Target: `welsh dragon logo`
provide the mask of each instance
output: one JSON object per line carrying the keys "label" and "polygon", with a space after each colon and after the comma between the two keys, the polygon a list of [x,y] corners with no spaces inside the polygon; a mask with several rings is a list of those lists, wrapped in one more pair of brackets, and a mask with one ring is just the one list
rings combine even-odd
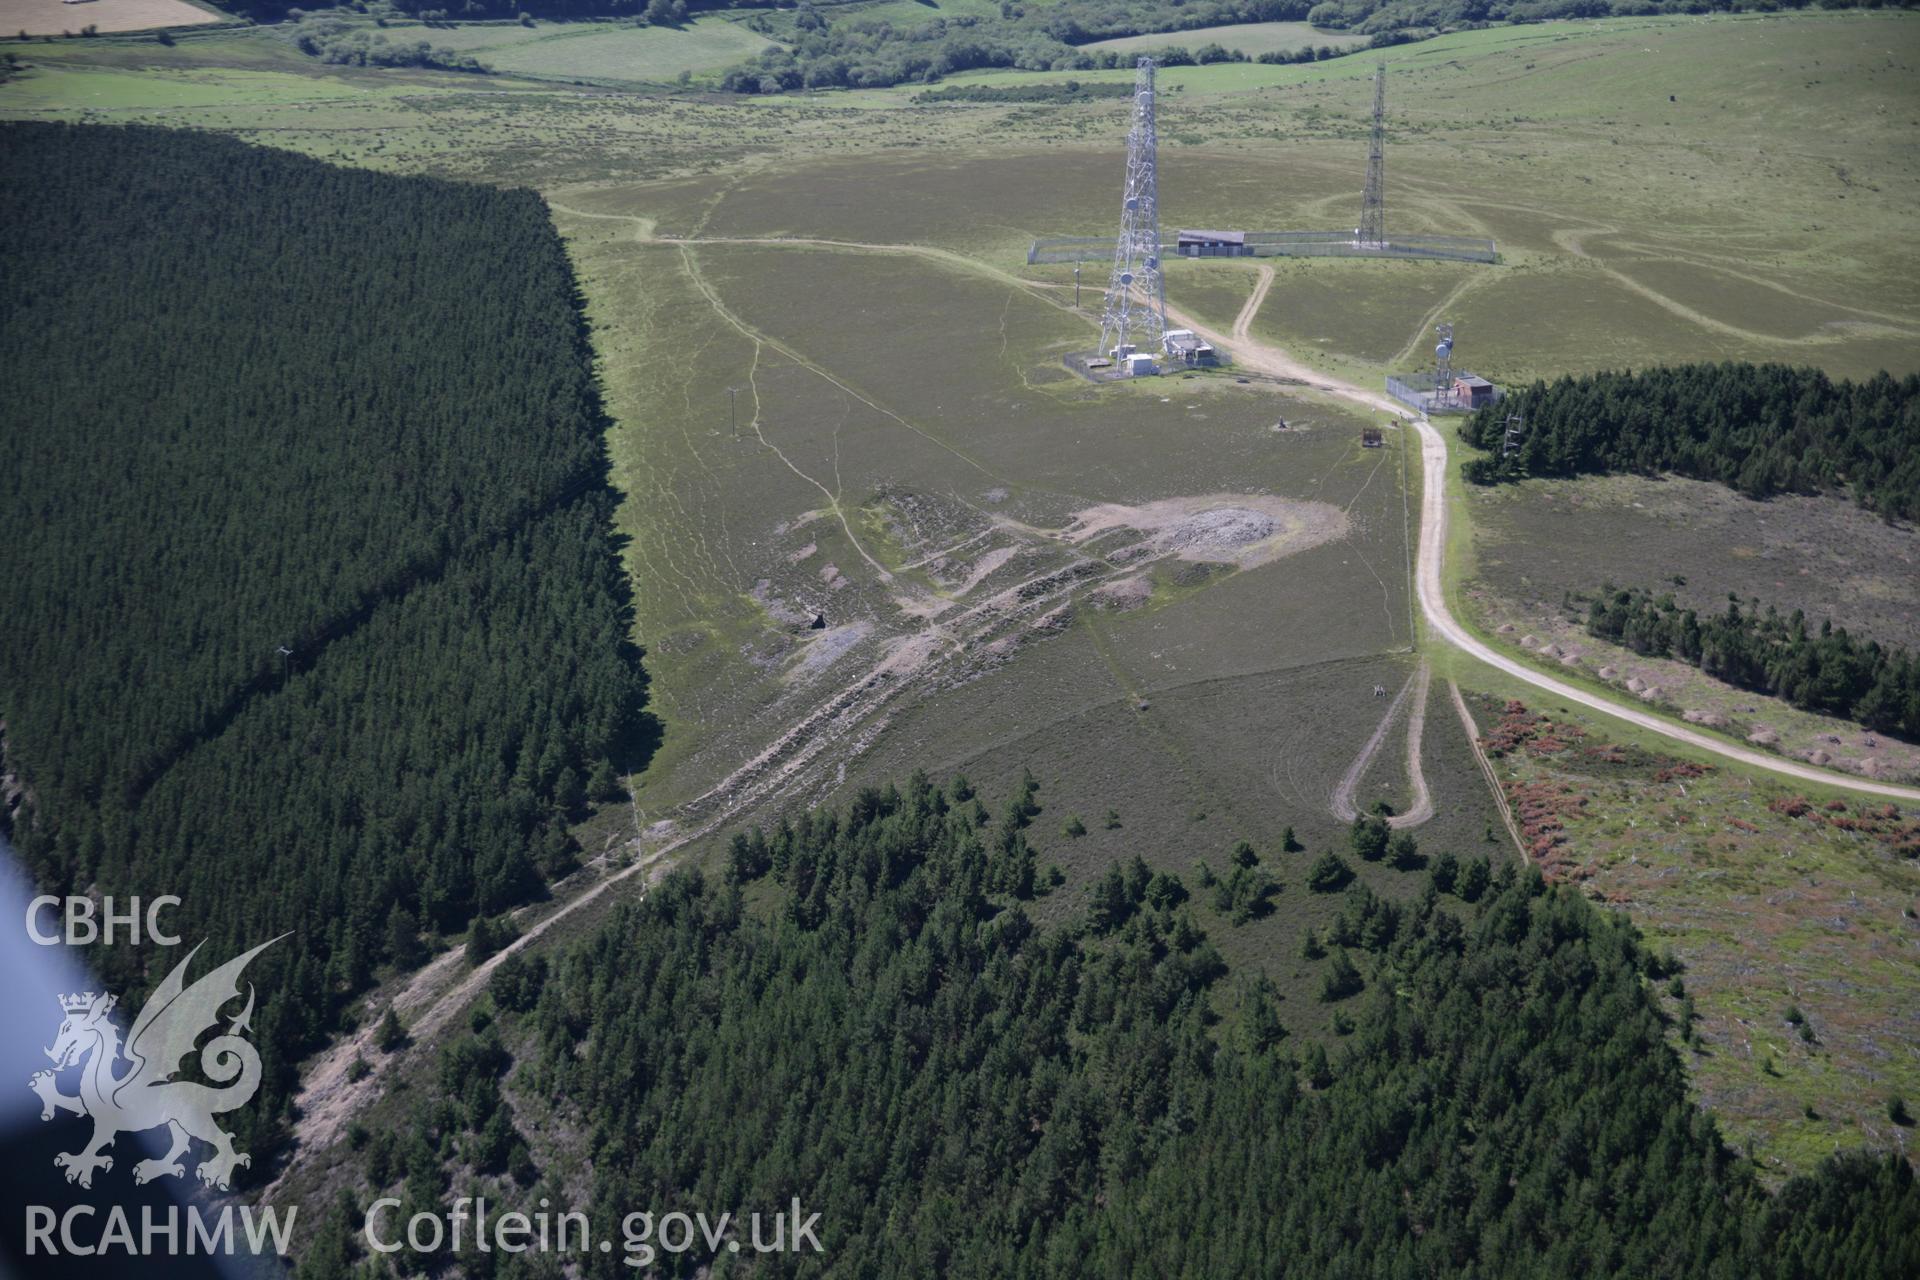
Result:
{"label": "welsh dragon logo", "polygon": [[[93,1119],[92,1139],[79,1151],[54,1156],[69,1181],[90,1189],[95,1169],[112,1170],[113,1158],[102,1153],[119,1134],[166,1126],[171,1148],[160,1158],[139,1161],[132,1170],[136,1184],[162,1176],[185,1176],[181,1160],[194,1138],[215,1148],[197,1167],[197,1177],[211,1188],[227,1190],[235,1167],[250,1165],[250,1156],[235,1150],[232,1136],[218,1126],[214,1116],[242,1107],[252,1098],[262,1078],[258,1050],[240,1034],[249,1030],[255,997],[249,983],[246,1005],[225,1030],[200,1048],[200,1070],[219,1087],[173,1078],[204,1032],[218,1026],[221,1008],[239,995],[238,980],[247,963],[278,938],[244,953],[186,987],[183,976],[198,947],[173,969],[140,1009],[123,1048],[119,1030],[110,1017],[118,1001],[111,993],[80,993],[59,998],[65,1017],[53,1046],[45,1051],[55,1067],[34,1073],[28,1085],[43,1100],[42,1121],[64,1110]],[[85,1060],[77,1097],[59,1093],[56,1075]],[[115,1074],[123,1056],[129,1068]]]}

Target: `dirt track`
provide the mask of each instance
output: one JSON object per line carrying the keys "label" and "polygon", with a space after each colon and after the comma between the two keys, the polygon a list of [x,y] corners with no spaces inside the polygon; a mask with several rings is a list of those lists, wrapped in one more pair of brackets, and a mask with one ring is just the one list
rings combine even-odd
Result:
{"label": "dirt track", "polygon": [[[604,878],[531,927],[511,945],[462,975],[463,948],[451,948],[414,973],[391,1005],[407,1026],[410,1040],[431,1042],[451,1016],[479,994],[505,957],[524,948],[554,924],[596,900],[610,888],[636,875],[646,876],[649,883],[665,872],[665,856],[702,832],[687,834]],[[301,1112],[294,1128],[296,1149],[319,1150],[332,1145],[344,1134],[347,1123],[401,1054],[383,1054],[374,1046],[379,1022],[370,1018],[360,1030],[334,1044],[310,1065],[296,1100]],[[357,1058],[372,1067],[371,1075],[350,1083],[349,1068]],[[261,1195],[267,1203],[297,1164],[291,1160],[279,1179]]]}
{"label": "dirt track", "polygon": [[1423,772],[1422,745],[1431,684],[1431,668],[1424,660],[1420,666],[1409,720],[1406,759],[1406,769],[1414,802],[1407,812],[1389,818],[1389,826],[1399,830],[1424,824],[1434,816],[1434,806],[1432,796]]}
{"label": "dirt track", "polygon": [[1662,736],[1760,770],[1805,781],[1912,802],[1920,802],[1920,788],[1877,782],[1832,772],[1738,746],[1538,672],[1481,642],[1458,623],[1449,610],[1441,580],[1447,521],[1445,498],[1447,447],[1439,432],[1426,420],[1415,422],[1422,444],[1424,480],[1417,589],[1422,611],[1437,634],[1485,663],[1557,697],[1602,712]]}
{"label": "dirt track", "polygon": [[1505,828],[1523,862],[1530,859],[1528,847],[1522,832],[1513,816],[1511,805],[1491,762],[1481,744],[1480,731],[1456,683],[1448,681],[1449,691],[1461,725],[1470,744],[1477,763],[1495,799]]}
{"label": "dirt track", "polygon": [[[1554,696],[1596,710],[1646,730],[1752,768],[1808,782],[1912,802],[1920,802],[1920,788],[1877,782],[1834,772],[1742,747],[1547,675],[1501,653],[1469,633],[1452,614],[1441,582],[1447,529],[1446,488],[1448,453],[1445,440],[1434,426],[1384,395],[1317,373],[1249,334],[1250,312],[1244,307],[1230,340],[1171,305],[1168,314],[1210,342],[1230,350],[1240,365],[1269,375],[1304,382],[1307,386],[1411,423],[1421,442],[1424,481],[1415,590],[1421,609],[1434,633],[1486,664]],[[1268,276],[1254,290],[1261,293]]]}
{"label": "dirt track", "polygon": [[1356,795],[1358,784],[1378,752],[1401,709],[1412,696],[1412,706],[1407,731],[1406,769],[1414,801],[1406,813],[1389,816],[1388,825],[1395,830],[1419,826],[1432,818],[1434,809],[1431,793],[1423,772],[1421,747],[1431,682],[1431,668],[1423,661],[1387,708],[1378,727],[1340,780],[1333,793],[1330,807],[1335,817],[1342,822],[1351,822],[1358,814]]}

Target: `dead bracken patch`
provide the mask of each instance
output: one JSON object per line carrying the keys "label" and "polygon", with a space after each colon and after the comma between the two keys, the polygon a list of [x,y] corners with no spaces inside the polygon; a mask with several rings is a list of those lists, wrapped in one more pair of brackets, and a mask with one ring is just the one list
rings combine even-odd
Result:
{"label": "dead bracken patch", "polygon": [[1519,700],[1510,700],[1505,703],[1501,718],[1482,740],[1482,746],[1489,756],[1497,758],[1523,748],[1534,754],[1554,755],[1567,750],[1573,741],[1585,737],[1585,731],[1574,725],[1554,722],[1542,716],[1532,713]]}
{"label": "dead bracken patch", "polygon": [[1868,836],[1886,847],[1897,856],[1909,859],[1920,858],[1920,818],[1905,818],[1897,806],[1889,803],[1866,808],[1857,814],[1848,813],[1846,801],[1838,799],[1830,800],[1818,809],[1803,796],[1778,797],[1768,804],[1769,810],[1791,819],[1806,818],[1833,829]]}
{"label": "dead bracken patch", "polygon": [[1592,875],[1591,868],[1575,865],[1566,855],[1565,818],[1579,816],[1589,799],[1564,783],[1511,780],[1506,785],[1509,801],[1527,847],[1530,858],[1538,864],[1543,876],[1551,882],[1582,881]]}

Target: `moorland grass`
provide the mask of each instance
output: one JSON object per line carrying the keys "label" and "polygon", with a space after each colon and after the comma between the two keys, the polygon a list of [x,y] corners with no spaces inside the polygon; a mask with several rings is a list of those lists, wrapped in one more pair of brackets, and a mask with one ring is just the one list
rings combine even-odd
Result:
{"label": "moorland grass", "polygon": [[[919,590],[945,580],[888,530],[923,512],[929,536],[988,510],[1036,528],[1058,528],[1081,502],[1246,488],[1351,503],[1354,539],[1220,580],[1159,590],[1146,611],[1093,615],[1021,645],[996,672],[944,685],[860,740],[844,781],[831,769],[803,777],[778,804],[827,800],[844,784],[931,763],[1009,780],[1026,757],[1070,762],[1041,781],[1050,831],[1078,811],[1091,834],[1047,838],[1074,891],[1127,837],[1170,865],[1223,856],[1237,834],[1294,825],[1313,855],[1338,840],[1323,797],[1378,719],[1370,688],[1405,679],[1404,507],[1393,469],[1371,473],[1351,440],[1359,419],[1323,402],[1212,379],[1100,390],[1063,378],[1059,357],[1092,327],[1013,282],[1035,235],[1112,233],[1126,104],[912,106],[914,89],[740,100],[530,87],[511,78],[332,68],[190,99],[147,65],[211,74],[215,54],[266,59],[259,46],[228,35],[158,46],[72,41],[23,48],[35,68],[0,89],[0,113],[150,119],[220,130],[360,165],[538,185],[561,203],[619,218],[559,218],[587,290],[615,428],[610,440],[656,705],[670,730],[635,807],[644,822],[674,813],[880,652],[899,623],[877,564]],[[1366,380],[1425,350],[1436,311],[1459,326],[1459,362],[1499,379],[1690,359],[1788,360],[1843,374],[1915,368],[1920,302],[1911,271],[1920,180],[1905,141],[1915,114],[1901,58],[1920,22],[1913,14],[1801,14],[1556,23],[1468,32],[1389,50],[1388,228],[1495,237],[1499,267],[1283,262],[1260,331],[1321,370]],[[1299,66],[1171,68],[1162,75],[1162,225],[1347,226],[1359,202],[1372,57]],[[1269,921],[1218,931],[1224,948],[1309,991],[1318,979],[1291,957],[1298,929],[1320,918],[1286,863],[1281,904]],[[791,679],[800,647],[766,602],[805,598],[876,627],[815,679]],[[815,249],[642,243],[646,223],[659,234],[736,238],[805,236],[940,248],[981,267]],[[1168,277],[1174,299],[1224,327],[1252,284],[1239,264],[1177,264]],[[1751,1109],[1759,1149],[1795,1164],[1827,1137],[1779,1120],[1791,1090]],[[1526,698],[1525,689],[1446,649],[1430,649],[1437,675],[1428,735],[1451,722],[1440,677]],[[1474,507],[1450,466],[1449,589],[1475,572]],[[1460,817],[1434,820],[1434,848],[1484,840],[1491,797],[1467,786]],[[1858,1073],[1833,1077],[1853,1112],[1879,1104],[1877,1084]],[[153,85],[89,103],[77,91],[109,73]],[[1529,524],[1542,547],[1586,537],[1578,522]],[[1455,775],[1472,764],[1463,737],[1429,753]],[[1006,580],[1065,560],[1042,540]],[[1068,74],[1001,72],[957,82],[1036,84]],[[726,416],[725,387],[742,387],[739,436]],[[1268,429],[1279,414],[1310,427],[1283,442]],[[1659,741],[1595,716],[1616,741]],[[1864,932],[1848,962],[1879,964]],[[1127,825],[1110,837],[1097,819],[1111,806]],[[1609,821],[1639,820],[1623,801],[1605,806]],[[1462,784],[1437,780],[1447,810]],[[1739,982],[1701,995],[1730,1002]]]}

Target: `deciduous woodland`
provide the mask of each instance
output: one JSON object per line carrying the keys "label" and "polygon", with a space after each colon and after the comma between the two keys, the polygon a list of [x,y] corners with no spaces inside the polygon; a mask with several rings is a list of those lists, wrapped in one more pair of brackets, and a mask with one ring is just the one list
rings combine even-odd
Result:
{"label": "deciduous woodland", "polygon": [[[1506,866],[1472,905],[1434,888],[1403,908],[1352,889],[1342,985],[1321,998],[1352,1001],[1353,1033],[1332,1047],[1288,1033],[1288,1008],[1259,976],[1228,973],[1175,878],[1137,866],[1090,912],[1063,927],[1038,928],[1017,898],[993,890],[995,863],[1025,838],[958,787],[946,791],[919,778],[736,843],[723,881],[683,871],[557,956],[506,962],[471,1035],[444,1050],[438,1092],[417,1106],[410,1132],[363,1132],[365,1193],[397,1187],[408,1206],[468,1193],[516,1202],[569,1175],[532,1165],[513,1126],[512,1094],[557,1105],[561,1128],[582,1135],[598,1236],[634,1205],[676,1209],[799,1200],[820,1215],[825,1257],[758,1257],[756,1274],[1258,1276],[1895,1276],[1920,1268],[1920,1197],[1903,1158],[1848,1153],[1770,1195],[1692,1100],[1647,978],[1667,976],[1624,919]],[[343,1209],[315,1261],[346,1262],[355,1219]],[[622,1275],[618,1255],[587,1259],[588,1274]]]}
{"label": "deciduous woodland", "polygon": [[[1897,380],[1884,372],[1860,383],[1831,379],[1821,370],[1770,364],[1723,363],[1680,365],[1633,372],[1605,372],[1532,385],[1471,416],[1460,426],[1464,440],[1492,455],[1471,459],[1463,467],[1468,479],[1481,484],[1531,475],[1562,476],[1622,471],[1650,474],[1668,472],[1722,483],[1754,499],[1787,492],[1848,494],[1862,506],[1892,518],[1920,519],[1920,374]],[[1514,414],[1525,420],[1515,451],[1503,455],[1507,419]]]}
{"label": "deciduous woodland", "polygon": [[[28,788],[12,836],[43,891],[179,896],[179,932],[223,955],[290,931],[249,970],[266,1079],[240,1138],[256,1149],[282,1116],[298,1062],[381,965],[417,963],[423,930],[446,933],[526,899],[575,862],[567,820],[643,749],[644,680],[629,635],[629,593],[610,533],[600,406],[569,264],[536,194],[343,169],[201,133],[12,123],[0,132],[0,277],[8,282],[0,329],[8,389],[0,419],[10,456],[0,476],[6,571],[0,574],[0,689],[8,764]],[[141,949],[112,947],[95,953],[115,991],[139,986]]]}

